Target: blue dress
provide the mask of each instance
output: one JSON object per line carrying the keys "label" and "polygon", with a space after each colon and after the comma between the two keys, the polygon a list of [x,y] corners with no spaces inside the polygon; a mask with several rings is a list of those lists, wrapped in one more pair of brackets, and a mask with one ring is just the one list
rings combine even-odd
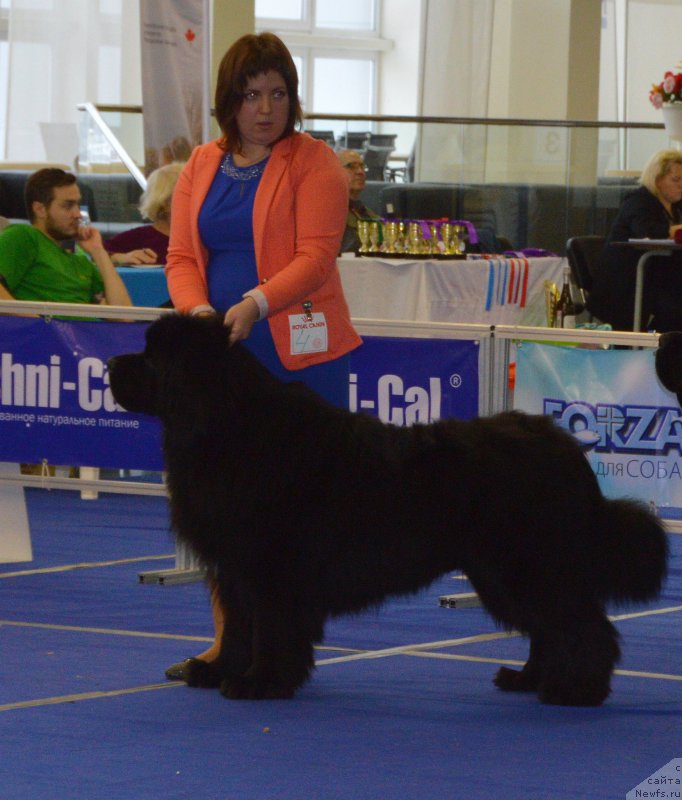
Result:
{"label": "blue dress", "polygon": [[[247,167],[236,167],[229,152],[222,161],[200,211],[198,221],[200,237],[208,252],[207,278],[210,303],[221,316],[233,305],[241,301],[245,292],[259,285],[256,263],[252,222],[254,199],[267,159]],[[349,360],[347,356],[294,371],[287,370],[281,363],[276,351],[269,324],[264,320],[255,323],[248,338],[242,342],[275,376],[285,381],[302,381],[335,405],[347,408]]]}

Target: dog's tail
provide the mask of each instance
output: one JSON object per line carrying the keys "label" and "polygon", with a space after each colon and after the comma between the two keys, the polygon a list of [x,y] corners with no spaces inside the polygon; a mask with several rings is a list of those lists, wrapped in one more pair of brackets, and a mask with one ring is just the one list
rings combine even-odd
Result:
{"label": "dog's tail", "polygon": [[630,499],[606,499],[603,506],[598,533],[603,543],[601,564],[596,566],[600,574],[600,584],[604,589],[603,601],[628,602],[638,602],[653,599],[659,595],[667,570],[668,554],[668,541],[666,532],[655,514],[642,502]]}

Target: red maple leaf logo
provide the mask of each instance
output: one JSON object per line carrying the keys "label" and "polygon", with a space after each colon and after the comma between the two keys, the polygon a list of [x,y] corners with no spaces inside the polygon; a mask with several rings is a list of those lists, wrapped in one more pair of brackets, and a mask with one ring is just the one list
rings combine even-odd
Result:
{"label": "red maple leaf logo", "polygon": [[189,29],[185,32],[185,38],[190,42],[192,42],[196,37],[196,35],[193,30]]}

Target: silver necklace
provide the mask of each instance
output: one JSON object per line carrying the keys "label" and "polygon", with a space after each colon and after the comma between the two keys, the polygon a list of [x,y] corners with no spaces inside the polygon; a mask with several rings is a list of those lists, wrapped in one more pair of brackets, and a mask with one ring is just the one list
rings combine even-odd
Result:
{"label": "silver necklace", "polygon": [[268,160],[269,156],[254,164],[244,167],[235,166],[231,152],[227,152],[224,157],[221,163],[221,171],[229,178],[239,181],[250,181],[258,178],[262,175]]}

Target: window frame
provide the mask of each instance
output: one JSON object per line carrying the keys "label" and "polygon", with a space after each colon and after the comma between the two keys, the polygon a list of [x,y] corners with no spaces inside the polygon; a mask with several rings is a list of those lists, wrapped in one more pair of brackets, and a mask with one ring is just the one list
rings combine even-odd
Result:
{"label": "window frame", "polygon": [[368,114],[377,113],[382,53],[392,48],[393,43],[379,35],[380,28],[381,0],[374,0],[374,14],[372,30],[344,29],[316,27],[315,22],[317,0],[302,0],[303,19],[297,21],[262,17],[256,17],[256,32],[271,31],[281,37],[293,55],[301,60],[302,66],[299,76],[299,93],[304,113],[316,114],[312,107],[315,76],[315,59],[326,57],[340,59],[370,61],[372,77],[369,88],[370,108]]}

